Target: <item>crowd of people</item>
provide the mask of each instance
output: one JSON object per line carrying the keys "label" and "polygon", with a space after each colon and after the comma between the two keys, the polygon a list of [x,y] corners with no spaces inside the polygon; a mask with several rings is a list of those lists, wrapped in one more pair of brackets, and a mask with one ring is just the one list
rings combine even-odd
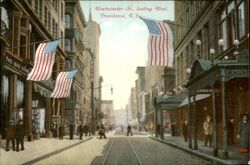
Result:
{"label": "crowd of people", "polygon": [[[238,126],[237,135],[237,136],[239,143],[240,148],[240,152],[244,153],[249,152],[249,148],[250,144],[249,140],[250,132],[250,123],[248,119],[248,115],[246,114],[244,114]],[[203,123],[203,129],[205,138],[204,142],[204,146],[207,146],[212,147],[212,146],[213,124],[211,120],[211,116],[209,115],[207,115],[205,120]],[[236,136],[235,131],[235,127],[234,118],[232,117],[230,117],[227,124],[228,139],[228,143],[229,145],[233,145],[236,144],[235,139]],[[182,128],[182,132],[184,139],[185,143],[186,142],[188,141],[189,129],[189,124],[187,120],[183,123]],[[176,122],[173,122],[171,126],[171,130],[172,136],[176,136],[176,128],[177,130]]]}

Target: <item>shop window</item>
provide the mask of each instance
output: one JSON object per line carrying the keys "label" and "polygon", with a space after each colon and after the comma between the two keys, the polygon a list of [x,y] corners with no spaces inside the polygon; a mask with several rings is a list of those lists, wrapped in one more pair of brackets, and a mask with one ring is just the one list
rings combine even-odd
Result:
{"label": "shop window", "polygon": [[5,104],[9,102],[9,94],[10,96],[9,91],[9,81],[10,81],[8,76],[4,75],[2,77],[2,103]]}
{"label": "shop window", "polygon": [[17,88],[16,99],[17,108],[23,108],[24,106],[24,81],[22,79],[18,78],[17,81],[17,85],[16,83]]}

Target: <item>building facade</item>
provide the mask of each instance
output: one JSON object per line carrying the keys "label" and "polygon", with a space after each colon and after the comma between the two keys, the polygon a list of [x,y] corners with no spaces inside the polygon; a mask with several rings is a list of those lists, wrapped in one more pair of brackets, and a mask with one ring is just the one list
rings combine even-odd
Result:
{"label": "building facade", "polygon": [[[191,78],[194,84],[193,77],[199,73],[198,62],[204,61],[207,63],[200,64],[200,72],[206,64],[217,61],[219,67],[219,63],[234,61],[236,66],[238,61],[244,54],[249,57],[249,30],[248,32],[249,26],[248,18],[249,12],[249,6],[246,0],[233,1],[188,1],[184,2],[180,1],[175,1],[175,21],[177,25],[175,33],[175,58],[176,84],[175,91],[179,94],[185,91],[185,87]],[[193,119],[189,115],[188,106],[183,106],[173,115],[179,126],[186,120],[191,120],[195,126],[194,134],[197,139],[204,139],[203,127],[202,126],[207,115],[213,116],[216,115],[214,122],[217,124],[215,133],[217,137],[216,141],[219,145],[223,144],[225,156],[227,153],[227,142],[225,142],[226,127],[226,123],[230,117],[234,117],[235,123],[234,128],[236,133],[238,128],[238,124],[241,120],[243,114],[249,114],[249,79],[243,76],[238,78],[237,77],[226,80],[223,79],[224,84],[219,81],[212,85],[212,89],[201,89],[197,90],[196,97],[197,100],[195,104],[196,110]],[[215,98],[216,102],[213,101],[211,90],[215,90]],[[199,95],[205,92],[208,96],[204,98],[200,98]],[[197,148],[197,144],[195,145],[196,140],[194,140],[194,148]],[[248,99],[239,99],[244,97]],[[215,109],[215,114],[212,110]],[[235,139],[237,139],[235,134]]]}
{"label": "building facade", "polygon": [[[56,0],[50,1],[34,0],[23,0],[19,1],[15,0],[5,1],[7,0],[1,0],[1,40],[1,62],[0,60],[1,68],[1,105],[0,116],[1,134],[5,137],[5,130],[10,120],[17,122],[18,119],[23,119],[28,140],[32,140],[35,135],[43,134],[45,136],[49,134],[53,120],[52,116],[56,116],[60,117],[64,116],[64,100],[53,100],[50,98],[54,85],[56,77],[60,70],[64,70],[64,63],[66,56],[63,50],[63,45],[64,41],[63,37],[65,33],[64,26],[64,18],[65,2]],[[33,65],[35,51],[41,41],[57,39],[61,38],[61,43],[58,48],[56,54],[56,58],[51,79],[47,81],[35,82],[25,80]],[[57,107],[60,103],[60,109]]]}
{"label": "building facade", "polygon": [[79,0],[66,0],[65,3],[65,51],[67,54],[66,66],[68,70],[74,69],[78,69],[78,72],[75,77],[72,85],[70,97],[66,99],[65,111],[66,115],[65,116],[67,121],[73,121],[75,125],[79,125],[82,122],[89,122],[88,117],[91,110],[91,106],[90,102],[91,98],[90,89],[86,89],[85,90],[86,86],[90,86],[89,68],[90,68],[89,62],[92,57],[91,50],[88,54],[89,49],[85,48],[84,41],[85,43],[84,36],[84,28],[88,25],[85,19],[84,14],[81,8]]}
{"label": "building facade", "polygon": [[[102,78],[100,78],[99,69],[99,38],[101,34],[101,32],[100,25],[92,19],[91,7],[89,13],[89,18],[87,22],[87,25],[84,30],[84,36],[85,36],[84,40],[85,45],[91,50],[90,52],[94,55],[92,59],[90,59],[91,68],[90,71],[92,73],[91,78],[92,83],[93,81],[93,86],[94,90],[93,91],[94,95],[93,100],[94,103],[92,104],[94,105],[93,110],[94,120],[97,121],[99,117],[98,116],[101,112],[101,94],[99,94],[101,89],[100,85],[102,82]],[[83,3],[82,1],[82,5],[84,5]],[[93,124],[96,123],[95,121]],[[89,88],[91,86],[90,84]]]}
{"label": "building facade", "polygon": [[114,107],[113,100],[102,100],[101,109],[103,116],[101,119],[101,123],[97,123],[100,124],[102,123],[103,124],[106,126],[109,126],[114,124]]}

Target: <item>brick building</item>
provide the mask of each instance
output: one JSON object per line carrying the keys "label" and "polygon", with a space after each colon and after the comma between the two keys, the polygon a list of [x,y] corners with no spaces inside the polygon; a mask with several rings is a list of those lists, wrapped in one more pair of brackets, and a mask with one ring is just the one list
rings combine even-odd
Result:
{"label": "brick building", "polygon": [[[187,119],[193,124],[194,148],[197,149],[197,144],[196,139],[204,139],[203,129],[203,125],[206,115],[216,116],[214,121],[217,125],[215,130],[216,136],[215,140],[218,144],[218,148],[223,146],[225,156],[227,155],[226,128],[226,124],[229,117],[234,117],[235,121],[235,133],[243,113],[249,113],[249,82],[246,69],[248,53],[249,49],[249,31],[248,33],[249,24],[248,20],[249,10],[248,2],[245,0],[233,1],[175,1],[175,23],[177,26],[175,32],[175,55],[176,85],[175,90],[178,94],[185,93],[188,87],[189,96],[196,96],[196,100],[195,104],[191,104],[191,111],[187,104],[185,104],[173,113],[175,119],[180,126]],[[212,70],[218,73],[218,77],[214,76],[209,78],[212,74]],[[227,77],[225,78],[220,73],[224,71]],[[205,86],[209,79],[211,84],[209,86]],[[207,97],[201,97],[201,94],[207,94]],[[236,71],[233,65],[238,66]],[[190,145],[192,148],[192,140]],[[239,73],[234,75],[232,73]],[[212,48],[215,52],[211,51]]]}
{"label": "brick building", "polygon": [[56,0],[47,1],[39,0],[1,0],[1,35],[0,39],[1,47],[1,59],[0,63],[1,81],[1,88],[0,129],[1,133],[5,138],[5,129],[11,119],[14,119],[16,123],[19,118],[24,119],[24,124],[28,140],[32,140],[34,135],[38,133],[44,133],[45,136],[49,134],[51,123],[51,115],[64,116],[64,101],[61,101],[61,108],[57,111],[58,102],[57,99],[52,107],[52,99],[50,98],[54,85],[56,77],[60,70],[64,69],[65,54],[63,48],[64,38],[61,39],[61,43],[56,52],[56,58],[53,70],[52,78],[50,80],[38,82],[26,81],[27,75],[30,71],[33,65],[35,51],[41,41],[54,39],[64,37],[64,16],[65,4],[63,0],[60,1]]}

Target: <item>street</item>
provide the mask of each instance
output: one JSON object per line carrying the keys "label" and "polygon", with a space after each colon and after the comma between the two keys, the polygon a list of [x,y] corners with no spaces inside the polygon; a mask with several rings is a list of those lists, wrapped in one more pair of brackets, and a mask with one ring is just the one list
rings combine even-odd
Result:
{"label": "street", "polygon": [[143,164],[147,165],[162,164],[162,165],[169,164],[177,164],[184,165],[193,164],[191,165],[200,164],[210,164],[210,162],[201,159],[197,157],[191,155],[185,152],[153,140],[149,136],[141,135],[137,134],[131,137],[127,137],[123,135],[116,135],[108,134],[107,139],[99,139],[99,137],[95,137],[90,140],[63,151],[57,154],[54,154],[43,159],[38,159],[29,161],[23,164],[35,164],[39,165],[58,164],[65,164],[98,165],[107,165],[128,164],[132,165]]}

